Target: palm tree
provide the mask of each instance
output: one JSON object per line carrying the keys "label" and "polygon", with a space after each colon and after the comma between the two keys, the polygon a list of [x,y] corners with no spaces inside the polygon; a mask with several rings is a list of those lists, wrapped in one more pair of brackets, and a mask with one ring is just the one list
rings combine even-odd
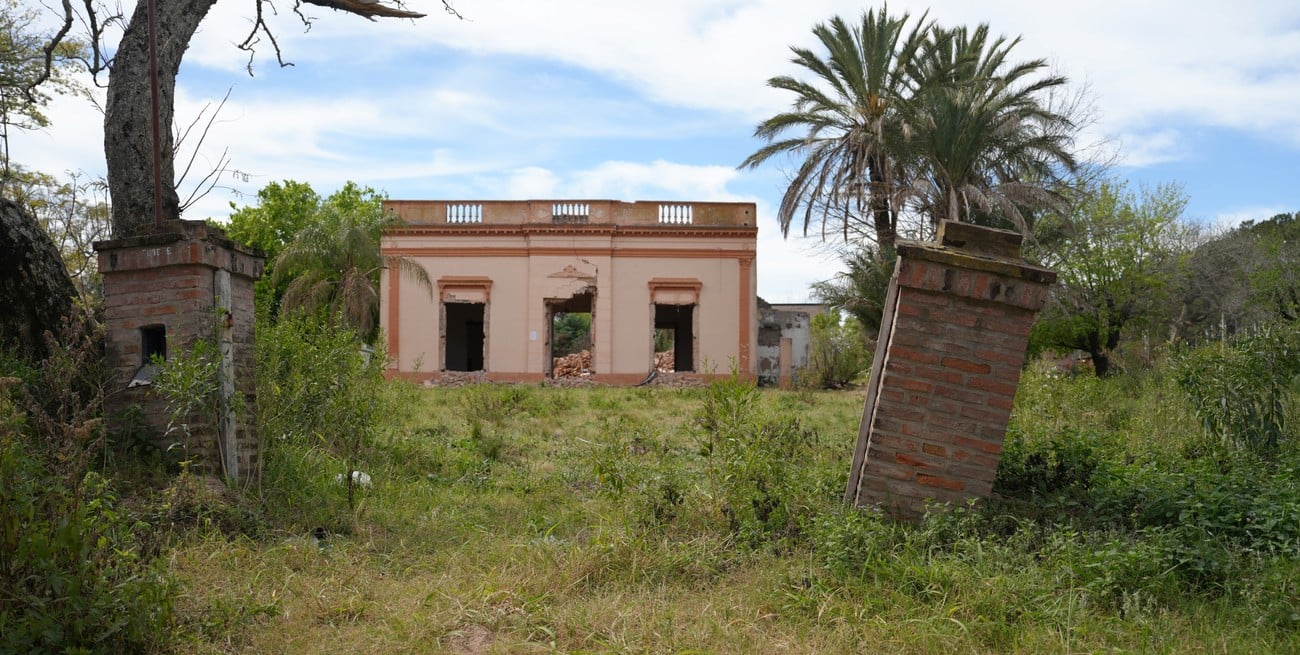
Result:
{"label": "palm tree", "polygon": [[835,308],[841,309],[856,319],[869,336],[876,338],[881,325],[888,286],[893,270],[894,261],[882,259],[871,247],[864,247],[843,255],[841,261],[847,270],[839,273],[833,278],[813,283],[812,292],[815,298]]}
{"label": "palm tree", "polygon": [[381,270],[388,268],[413,279],[427,289],[433,288],[426,270],[414,261],[403,257],[384,257],[380,251],[380,235],[383,228],[395,222],[396,218],[381,214],[378,206],[342,207],[324,204],[308,226],[298,233],[276,258],[272,282],[278,286],[283,280],[290,280],[281,301],[283,311],[328,312],[330,319],[341,319],[361,337],[369,342],[376,334],[379,302],[378,284]]}
{"label": "palm tree", "polygon": [[986,23],[972,29],[934,30],[922,76],[937,83],[926,84],[909,105],[911,123],[916,129],[917,174],[913,187],[914,208],[929,216],[933,224],[948,220],[998,224],[1001,220],[1028,234],[1031,210],[1058,207],[1064,201],[1056,182],[1079,167],[1071,150],[1075,130],[1072,122],[1043,103],[1043,97],[1067,83],[1065,77],[1054,75],[1038,76],[1047,63],[1040,59],[1013,64],[1008,57],[1019,39],[991,38]]}
{"label": "palm tree", "polygon": [[[788,236],[791,223],[802,208],[805,235],[816,207],[832,208],[823,214],[823,231],[829,213],[840,215],[846,241],[853,218],[868,212],[870,227],[882,256],[890,257],[896,238],[902,188],[907,188],[907,173],[901,163],[910,127],[906,124],[904,107],[918,91],[915,64],[931,41],[926,38],[932,27],[923,14],[908,31],[909,15],[891,17],[886,9],[867,11],[855,27],[836,17],[812,30],[828,53],[825,59],[808,49],[793,47],[793,62],[812,74],[812,83],[784,75],[769,79],[768,86],[794,93],[793,108],[759,123],[754,134],[768,143],[748,157],[740,166],[752,168],[781,153],[804,157],[783,197],[778,216],[784,234]],[[788,131],[803,131],[799,135],[781,138]]]}
{"label": "palm tree", "polygon": [[[924,216],[933,224],[946,219],[996,224],[1007,223],[1027,233],[1033,210],[1060,204],[1064,196],[1056,190],[1063,174],[1078,169],[1071,150],[1076,129],[1072,122],[1046,105],[1043,97],[1067,82],[1062,76],[1039,76],[1046,63],[1040,60],[1012,64],[1009,54],[1020,39],[990,38],[988,25],[946,30],[920,17],[908,31],[909,15],[893,18],[884,10],[864,13],[861,24],[852,28],[838,16],[813,30],[828,54],[825,59],[807,49],[793,48],[794,62],[813,74],[810,83],[788,76],[772,77],[768,85],[795,94],[793,108],[760,123],[754,133],[768,142],[740,165],[754,168],[779,153],[803,157],[783,196],[778,215],[784,235],[802,208],[805,234],[815,211],[821,214],[823,226],[833,221],[842,225],[845,240],[860,221],[869,225],[877,258],[891,260],[901,212]],[[780,138],[790,130],[803,130],[802,135]]]}

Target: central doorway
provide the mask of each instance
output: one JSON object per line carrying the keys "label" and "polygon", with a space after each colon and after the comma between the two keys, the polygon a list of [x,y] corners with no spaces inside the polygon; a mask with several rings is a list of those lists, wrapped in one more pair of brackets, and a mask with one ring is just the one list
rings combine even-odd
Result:
{"label": "central doorway", "polygon": [[693,321],[694,305],[654,304],[654,339],[657,368],[660,352],[671,352],[671,366],[664,366],[676,372],[695,372],[695,338]]}
{"label": "central doorway", "polygon": [[483,371],[485,363],[485,303],[470,303],[448,302],[444,304],[445,329],[444,371]]}
{"label": "central doorway", "polygon": [[587,289],[567,299],[548,299],[545,303],[546,313],[545,322],[546,336],[544,352],[545,357],[544,370],[547,378],[582,377],[594,372],[594,354],[595,339],[594,320],[595,292]]}

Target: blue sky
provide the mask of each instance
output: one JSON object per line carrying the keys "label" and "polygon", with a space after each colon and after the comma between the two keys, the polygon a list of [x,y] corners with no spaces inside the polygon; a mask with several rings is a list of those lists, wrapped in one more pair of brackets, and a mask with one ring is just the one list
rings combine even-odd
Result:
{"label": "blue sky", "polygon": [[[269,50],[259,51],[251,78],[245,70],[247,55],[234,48],[250,27],[247,3],[218,3],[186,55],[178,85],[177,121],[187,122],[230,90],[230,98],[200,153],[200,163],[228,150],[233,175],[188,212],[186,218],[222,217],[270,181],[296,178],[327,194],[349,179],[385,191],[392,198],[467,199],[588,198],[757,202],[760,216],[759,294],[773,303],[803,301],[810,282],[834,275],[837,261],[817,238],[782,240],[775,217],[788,162],[740,172],[735,166],[761,144],[750,136],[757,121],[787,107],[790,99],[764,85],[772,75],[791,73],[788,45],[814,46],[811,26],[834,15],[856,16],[868,5],[830,0],[681,0],[548,3],[535,0],[455,0],[464,22],[443,14],[438,0],[408,0],[408,6],[430,12],[424,20],[376,22],[308,7],[317,18],[308,34],[289,10],[272,21],[290,68],[279,68]],[[1117,157],[1113,175],[1136,184],[1179,181],[1189,196],[1188,219],[1221,226],[1300,209],[1300,4],[1283,0],[1233,4],[1193,1],[1056,3],[1028,0],[891,2],[890,11],[924,13],[946,25],[989,23],[995,32],[1023,38],[1015,51],[1020,59],[1043,58],[1091,98],[1096,115],[1084,138],[1113,149]],[[43,171],[103,173],[101,117],[89,103],[60,98],[50,109],[53,128],[14,140],[13,158]]]}

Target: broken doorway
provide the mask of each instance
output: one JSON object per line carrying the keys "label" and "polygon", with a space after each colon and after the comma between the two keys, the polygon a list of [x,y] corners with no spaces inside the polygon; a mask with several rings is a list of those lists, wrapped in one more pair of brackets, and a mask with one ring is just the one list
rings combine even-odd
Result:
{"label": "broken doorway", "polygon": [[595,336],[593,327],[594,321],[594,291],[589,289],[564,300],[550,299],[546,301],[546,323],[545,372],[547,378],[582,377],[588,375],[594,370],[593,356]]}
{"label": "broken doorway", "polygon": [[444,371],[485,371],[486,332],[485,327],[486,305],[482,303],[469,303],[447,302],[444,306]]}
{"label": "broken doorway", "polygon": [[[656,354],[656,368],[679,372],[695,372],[695,338],[693,321],[694,305],[654,304],[654,326],[653,337]],[[671,365],[661,357],[660,352],[667,352],[671,352]],[[661,351],[660,348],[668,348],[668,351]]]}

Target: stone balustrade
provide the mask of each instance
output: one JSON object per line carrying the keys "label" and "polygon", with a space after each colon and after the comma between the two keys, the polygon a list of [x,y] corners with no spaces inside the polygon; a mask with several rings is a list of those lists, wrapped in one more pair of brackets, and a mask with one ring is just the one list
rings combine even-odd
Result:
{"label": "stone balustrade", "polygon": [[753,203],[727,203],[648,201],[626,202],[610,200],[537,200],[513,201],[436,200],[386,200],[384,204],[385,210],[397,214],[407,225],[468,225],[584,224],[629,226],[704,227],[753,227],[756,223]]}

